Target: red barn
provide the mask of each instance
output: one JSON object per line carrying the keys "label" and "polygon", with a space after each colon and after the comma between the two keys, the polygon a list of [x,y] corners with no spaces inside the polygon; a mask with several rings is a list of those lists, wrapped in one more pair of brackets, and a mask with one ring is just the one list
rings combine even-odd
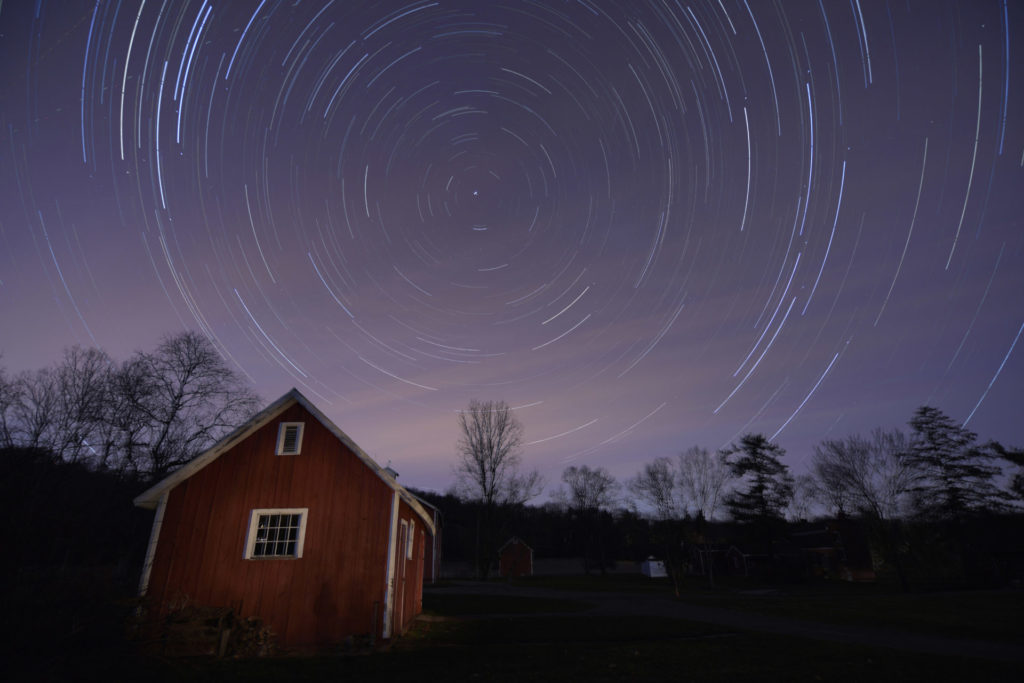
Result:
{"label": "red barn", "polygon": [[499,550],[499,576],[509,578],[533,575],[533,549],[517,537],[511,537]]}
{"label": "red barn", "polygon": [[433,544],[434,520],[421,504],[300,393],[293,389],[210,449],[136,498],[135,505],[157,510],[139,588],[156,618],[186,605],[233,608],[240,617],[259,617],[274,632],[277,644],[292,648],[336,644],[351,636],[388,638],[402,633],[421,610],[425,549]]}

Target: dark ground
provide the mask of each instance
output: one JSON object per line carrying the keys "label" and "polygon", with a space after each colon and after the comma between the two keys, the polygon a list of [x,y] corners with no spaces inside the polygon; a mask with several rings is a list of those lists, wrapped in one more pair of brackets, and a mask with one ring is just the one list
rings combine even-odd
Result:
{"label": "dark ground", "polygon": [[712,681],[1024,681],[1024,623],[1019,619],[1024,592],[1012,591],[902,596],[873,586],[824,585],[820,587],[755,588],[720,587],[712,592],[694,585],[678,600],[667,584],[622,577],[581,577],[504,582],[451,582],[426,589],[425,612],[408,633],[384,651],[344,654],[337,650],[313,656],[286,655],[248,659],[160,656],[123,637],[122,624],[114,620],[131,606],[122,605],[88,623],[54,624],[50,637],[40,630],[5,641],[16,646],[4,657],[0,680],[215,681],[373,680],[482,681],[630,681],[663,680]]}

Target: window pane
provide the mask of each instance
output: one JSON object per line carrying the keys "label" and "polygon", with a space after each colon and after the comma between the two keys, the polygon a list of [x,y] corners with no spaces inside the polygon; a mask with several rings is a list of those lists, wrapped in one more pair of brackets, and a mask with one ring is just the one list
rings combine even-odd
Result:
{"label": "window pane", "polygon": [[293,557],[297,556],[299,533],[302,523],[302,513],[267,513],[258,515],[252,549],[251,557]]}

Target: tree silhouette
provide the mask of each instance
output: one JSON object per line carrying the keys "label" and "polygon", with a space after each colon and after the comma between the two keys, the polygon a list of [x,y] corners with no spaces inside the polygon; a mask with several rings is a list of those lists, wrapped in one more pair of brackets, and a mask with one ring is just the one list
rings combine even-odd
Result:
{"label": "tree silhouette", "polygon": [[637,475],[628,481],[627,486],[634,497],[652,510],[654,518],[662,521],[682,517],[685,513],[685,506],[679,497],[677,489],[677,474],[672,461],[666,457],[660,457],[645,465]]}
{"label": "tree silhouette", "polygon": [[833,512],[840,516],[851,513],[860,515],[875,538],[882,556],[893,565],[904,591],[909,591],[910,585],[902,554],[904,530],[900,517],[906,506],[907,498],[915,481],[915,472],[904,456],[908,447],[907,436],[899,430],[887,431],[876,429],[868,439],[855,434],[842,439],[824,441],[815,447],[811,467],[819,497],[833,508]]}
{"label": "tree silhouette", "polygon": [[937,408],[922,405],[910,421],[912,432],[909,445],[903,457],[913,472],[913,480],[909,488],[912,494],[915,508],[921,515],[932,518],[955,519],[973,513],[1000,508],[1006,501],[1005,495],[994,482],[1001,471],[991,449],[977,445],[975,433],[957,424]]}
{"label": "tree silhouette", "polygon": [[[584,465],[567,467],[562,474],[563,487],[556,492],[556,497],[563,502],[574,517],[577,525],[583,535],[584,547],[584,569],[588,574],[592,565],[591,560],[595,560],[600,572],[604,575],[606,567],[604,535],[602,512],[614,505],[618,497],[619,485],[614,478],[606,469],[600,467],[592,468]],[[592,557],[595,544],[597,557]]]}
{"label": "tree silhouette", "polygon": [[476,561],[479,578],[486,578],[497,549],[496,533],[499,527],[499,515],[502,509],[519,505],[539,494],[542,489],[542,478],[536,470],[523,472],[519,452],[522,442],[523,427],[504,401],[480,401],[473,399],[467,409],[459,413],[460,437],[457,446],[457,458],[454,470],[456,481],[455,490],[463,499],[477,503]]}
{"label": "tree silhouette", "polygon": [[0,446],[45,451],[61,462],[81,463],[126,474],[137,473],[152,479],[161,477],[195,457],[253,414],[260,400],[236,372],[229,367],[206,337],[188,331],[165,337],[154,352],[138,352],[120,366],[99,349],[68,348],[59,364],[9,378],[0,372]]}
{"label": "tree silhouette", "polygon": [[154,353],[137,353],[132,376],[138,380],[124,407],[143,416],[147,429],[144,451],[146,471],[154,478],[158,478],[189,461],[255,412],[259,398],[225,362],[208,339],[200,334],[190,331],[164,338]]}
{"label": "tree silhouette", "polygon": [[997,442],[991,441],[984,447],[1017,470],[1012,474],[1008,484],[1010,496],[1019,503],[1024,503],[1024,449],[1018,448],[1008,448]]}
{"label": "tree silhouette", "polygon": [[875,429],[869,439],[855,434],[842,439],[827,440],[815,446],[811,464],[811,471],[815,479],[819,498],[837,514],[856,513],[873,519],[886,520],[898,517],[905,504],[905,499],[914,481],[914,472],[903,456],[908,447],[906,435],[898,430],[886,431]]}
{"label": "tree silhouette", "polygon": [[711,454],[706,448],[694,446],[679,455],[677,481],[681,496],[687,510],[695,516],[710,521],[714,519],[724,499],[727,487],[733,475],[722,453]]}
{"label": "tree silhouette", "polygon": [[786,465],[779,460],[786,452],[779,446],[770,442],[762,435],[747,434],[741,438],[738,446],[734,445],[723,453],[732,474],[739,482],[726,498],[726,505],[735,520],[742,522],[780,520],[793,495],[794,489],[794,480]]}

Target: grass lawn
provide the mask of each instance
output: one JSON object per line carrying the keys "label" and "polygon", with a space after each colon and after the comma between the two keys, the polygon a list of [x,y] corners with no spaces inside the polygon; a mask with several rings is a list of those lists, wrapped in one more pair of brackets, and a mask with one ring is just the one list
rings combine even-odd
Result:
{"label": "grass lawn", "polygon": [[671,580],[664,578],[651,578],[638,574],[608,574],[603,576],[595,574],[593,575],[555,575],[523,577],[509,581],[513,585],[518,585],[572,591],[601,592],[632,592],[654,594],[665,594],[673,592]]}
{"label": "grass lawn", "polygon": [[589,608],[590,604],[584,601],[554,598],[539,598],[510,596],[431,593],[424,595],[423,605],[425,615],[450,615],[472,616],[502,614],[533,614],[575,612]]}
{"label": "grass lawn", "polygon": [[1024,591],[968,591],[902,594],[884,586],[819,584],[811,587],[783,588],[776,593],[748,594],[735,590],[708,591],[699,589],[685,592],[681,599],[686,601],[796,618],[836,623],[880,626],[932,634],[987,640],[1024,642]]}
{"label": "grass lawn", "polygon": [[1020,666],[961,658],[908,654],[884,649],[828,643],[727,629],[665,618],[594,618],[570,614],[420,622],[389,651],[355,656],[282,657],[244,660],[123,658],[114,662],[78,662],[72,669],[50,669],[53,681],[86,670],[113,680],[265,681],[277,683],[282,680],[383,681],[410,679],[433,681],[637,681],[672,680],[703,681],[872,681],[1021,681]]}
{"label": "grass lawn", "polygon": [[[683,585],[680,600],[706,605],[831,623],[879,626],[940,635],[1024,643],[1024,590],[901,593],[895,585],[825,581],[771,586],[733,578],[720,579],[712,590],[703,579],[688,578]],[[668,580],[624,575],[533,577],[520,580],[520,585],[593,592],[638,592],[672,594],[672,588]]]}

